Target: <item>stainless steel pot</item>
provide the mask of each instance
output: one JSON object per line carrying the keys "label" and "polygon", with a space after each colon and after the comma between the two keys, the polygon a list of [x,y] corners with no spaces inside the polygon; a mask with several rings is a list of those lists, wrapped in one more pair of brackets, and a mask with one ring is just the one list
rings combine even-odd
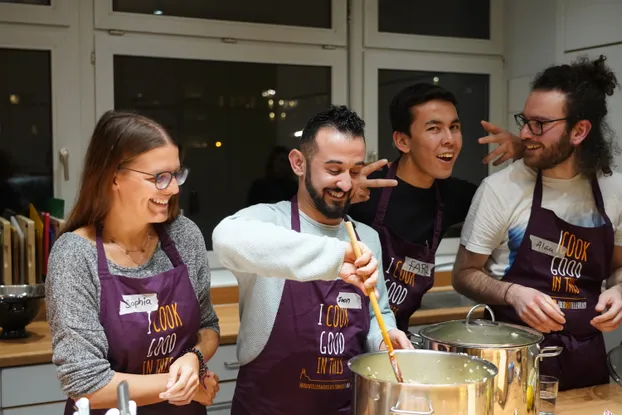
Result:
{"label": "stainless steel pot", "polygon": [[[465,320],[456,320],[439,323],[421,329],[418,335],[413,334],[419,341],[412,344],[423,349],[456,353],[461,353],[480,358],[493,364],[498,368],[498,374],[494,381],[494,415],[524,415],[539,414],[539,399],[533,399],[539,396],[539,359],[560,355],[562,347],[547,347],[540,349],[539,344],[544,338],[541,333],[530,328],[495,321],[494,313],[488,306],[480,304],[473,307],[469,312]],[[492,320],[470,319],[473,310],[484,306],[490,313]]]}
{"label": "stainless steel pot", "polygon": [[354,374],[354,394],[351,414],[357,415],[493,415],[492,391],[493,379],[497,373],[497,368],[492,364],[475,357],[465,355],[425,350],[396,350],[395,354],[404,378],[405,383],[397,383],[386,352],[377,352],[360,355],[350,360],[348,365]]}

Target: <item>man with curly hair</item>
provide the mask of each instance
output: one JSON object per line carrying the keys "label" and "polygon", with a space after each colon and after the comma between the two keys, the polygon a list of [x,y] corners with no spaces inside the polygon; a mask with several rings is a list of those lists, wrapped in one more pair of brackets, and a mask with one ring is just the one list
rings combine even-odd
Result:
{"label": "man with curly hair", "polygon": [[522,112],[515,117],[527,148],[523,159],[484,180],[475,195],[461,235],[461,244],[454,269],[454,288],[477,301],[491,304],[498,320],[527,325],[546,334],[542,346],[561,346],[563,350],[560,356],[541,360],[541,373],[558,377],[560,390],[591,386],[609,382],[603,333],[615,330],[622,320],[622,175],[611,170],[616,144],[605,120],[607,113],[606,97],[612,95],[618,83],[614,74],[605,64],[603,56],[593,61],[583,57],[569,65],[552,66],[536,76]]}

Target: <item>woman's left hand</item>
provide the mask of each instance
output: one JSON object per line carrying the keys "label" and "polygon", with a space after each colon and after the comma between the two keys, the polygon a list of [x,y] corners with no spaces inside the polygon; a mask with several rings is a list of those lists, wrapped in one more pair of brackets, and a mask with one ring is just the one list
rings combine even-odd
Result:
{"label": "woman's left hand", "polygon": [[160,398],[164,400],[168,400],[169,403],[180,406],[190,403],[199,385],[199,373],[200,365],[199,358],[193,353],[187,353],[180,357],[170,366],[169,373],[169,378],[166,391],[160,394]]}

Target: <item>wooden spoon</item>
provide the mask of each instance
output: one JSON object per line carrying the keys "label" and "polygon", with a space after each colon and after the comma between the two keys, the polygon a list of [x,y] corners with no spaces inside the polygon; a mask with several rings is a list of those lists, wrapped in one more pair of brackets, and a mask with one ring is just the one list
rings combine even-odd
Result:
{"label": "wooden spoon", "polygon": [[[403,377],[396,358],[392,344],[385,326],[383,317],[376,297],[374,288],[370,288],[368,291],[368,295],[376,318],[382,334],[383,339],[387,348],[392,368],[398,382],[403,383]],[[350,221],[345,221],[346,230],[350,239],[353,250],[357,259],[362,255],[358,240],[352,224]]]}

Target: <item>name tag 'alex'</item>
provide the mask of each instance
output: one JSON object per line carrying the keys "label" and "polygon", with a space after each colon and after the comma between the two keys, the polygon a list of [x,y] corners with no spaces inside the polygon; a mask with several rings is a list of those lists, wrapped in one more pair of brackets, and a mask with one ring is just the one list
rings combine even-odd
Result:
{"label": "name tag 'alex'", "polygon": [[340,308],[345,309],[362,309],[362,303],[360,295],[356,293],[342,293],[340,292],[337,298],[337,304]]}
{"label": "name tag 'alex'", "polygon": [[119,315],[124,315],[134,313],[158,311],[158,299],[156,293],[151,293],[149,294],[122,295],[122,300],[120,303]]}

